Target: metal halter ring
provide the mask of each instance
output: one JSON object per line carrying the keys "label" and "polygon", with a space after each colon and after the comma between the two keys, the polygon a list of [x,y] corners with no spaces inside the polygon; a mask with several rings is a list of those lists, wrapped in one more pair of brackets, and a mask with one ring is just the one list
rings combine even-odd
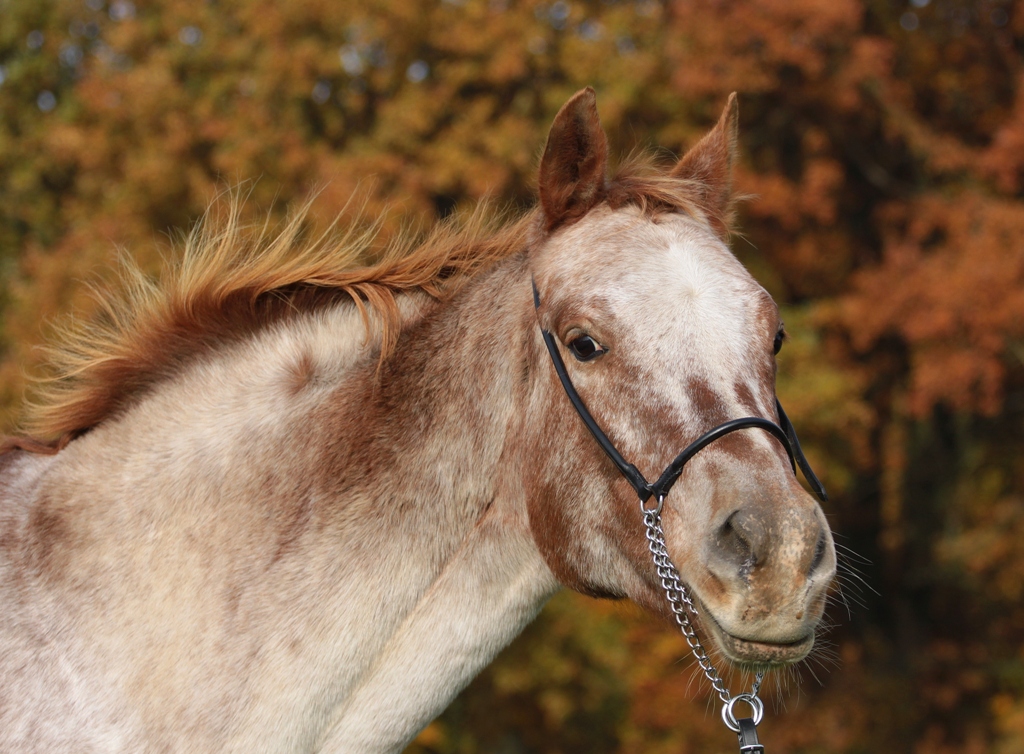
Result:
{"label": "metal halter ring", "polygon": [[725,725],[731,730],[738,734],[740,730],[740,726],[734,713],[733,708],[736,702],[743,701],[749,705],[753,713],[752,718],[755,726],[759,724],[763,718],[764,708],[763,702],[758,696],[748,693],[741,693],[729,699],[722,707],[722,718]]}
{"label": "metal halter ring", "polygon": [[663,494],[657,496],[657,506],[649,510],[645,506],[645,501],[641,499],[640,504],[642,514],[660,516],[663,506],[665,495]]}

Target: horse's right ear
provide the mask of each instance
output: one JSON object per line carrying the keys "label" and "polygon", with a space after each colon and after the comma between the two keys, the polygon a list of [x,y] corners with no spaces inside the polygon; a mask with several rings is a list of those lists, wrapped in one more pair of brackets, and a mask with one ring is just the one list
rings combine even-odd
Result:
{"label": "horse's right ear", "polygon": [[698,204],[708,215],[709,223],[725,238],[729,237],[734,200],[732,192],[732,180],[733,166],[736,160],[738,132],[738,109],[737,94],[732,92],[716,126],[685,154],[672,171],[671,175],[691,181],[696,190]]}
{"label": "horse's right ear", "polygon": [[608,152],[607,139],[599,121],[594,90],[589,87],[578,92],[563,105],[554,119],[540,165],[539,180],[539,195],[543,216],[543,228],[549,232],[560,226],[579,219],[603,198],[605,193]]}

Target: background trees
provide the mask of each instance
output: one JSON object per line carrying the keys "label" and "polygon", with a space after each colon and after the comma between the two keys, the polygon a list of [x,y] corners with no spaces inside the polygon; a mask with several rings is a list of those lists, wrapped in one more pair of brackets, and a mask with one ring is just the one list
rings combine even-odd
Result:
{"label": "background trees", "polygon": [[[576,89],[592,84],[615,151],[656,144],[679,154],[714,122],[729,91],[740,92],[742,158],[737,185],[754,197],[744,205],[734,250],[784,306],[792,339],[783,352],[780,392],[834,498],[827,508],[850,567],[823,653],[787,678],[763,735],[777,752],[1024,752],[1024,424],[1024,12],[999,0],[452,0],[288,0],[153,0],[0,0],[0,401],[10,428],[49,319],[63,310],[89,311],[82,283],[108,275],[120,246],[155,270],[171,229],[189,226],[224,187],[247,181],[252,212],[277,211],[321,188],[313,209],[326,222],[358,188],[374,213],[387,209],[388,228],[412,219],[423,223],[488,195],[517,205],[530,201],[537,154],[556,108]],[[416,752],[726,751],[729,742],[691,675],[682,639],[628,608],[565,595],[411,747]]]}

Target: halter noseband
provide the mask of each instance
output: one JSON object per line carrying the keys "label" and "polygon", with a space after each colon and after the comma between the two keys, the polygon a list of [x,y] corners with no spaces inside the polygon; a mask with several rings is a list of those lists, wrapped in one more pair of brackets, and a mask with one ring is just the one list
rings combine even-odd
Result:
{"label": "halter noseband", "polygon": [[[803,452],[793,426],[776,397],[779,425],[762,417],[749,417],[733,419],[709,430],[688,445],[669,465],[655,482],[648,482],[641,472],[621,455],[590,413],[571,382],[553,336],[541,325],[542,335],[559,379],[573,406],[597,442],[637,493],[642,505],[654,495],[660,512],[661,502],[679,477],[686,463],[709,444],[734,431],[747,428],[761,428],[779,440],[786,450],[795,474],[798,464],[818,498],[823,502],[828,499],[825,489],[811,468]],[[540,299],[536,284],[532,281],[535,309],[539,310]]]}

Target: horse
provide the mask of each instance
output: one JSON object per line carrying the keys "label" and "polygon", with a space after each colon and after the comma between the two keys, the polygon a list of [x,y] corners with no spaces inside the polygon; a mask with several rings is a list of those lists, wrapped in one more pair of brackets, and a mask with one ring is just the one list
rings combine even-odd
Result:
{"label": "horse", "polygon": [[[569,98],[553,120],[539,166],[537,206],[505,221],[484,210],[462,224],[442,223],[417,243],[399,244],[367,263],[362,231],[312,238],[299,218],[267,231],[245,224],[237,213],[198,225],[160,282],[128,271],[122,293],[103,293],[98,317],[66,333],[52,351],[54,377],[42,387],[19,436],[4,441],[0,470],[0,752],[398,752],[565,587],[599,598],[629,598],[662,620],[674,619],[644,533],[645,504],[574,410],[546,351],[546,337],[593,418],[635,470],[654,474],[672,459],[680,444],[738,416],[782,423],[775,397],[775,355],[784,338],[778,307],[729,251],[738,111],[733,94],[715,127],[671,166],[637,155],[612,170],[592,88]],[[701,631],[722,656],[741,667],[763,669],[796,663],[810,651],[835,569],[834,544],[820,506],[796,479],[784,442],[752,425],[717,439],[679,468],[674,494],[658,497],[665,547],[699,608]]]}

